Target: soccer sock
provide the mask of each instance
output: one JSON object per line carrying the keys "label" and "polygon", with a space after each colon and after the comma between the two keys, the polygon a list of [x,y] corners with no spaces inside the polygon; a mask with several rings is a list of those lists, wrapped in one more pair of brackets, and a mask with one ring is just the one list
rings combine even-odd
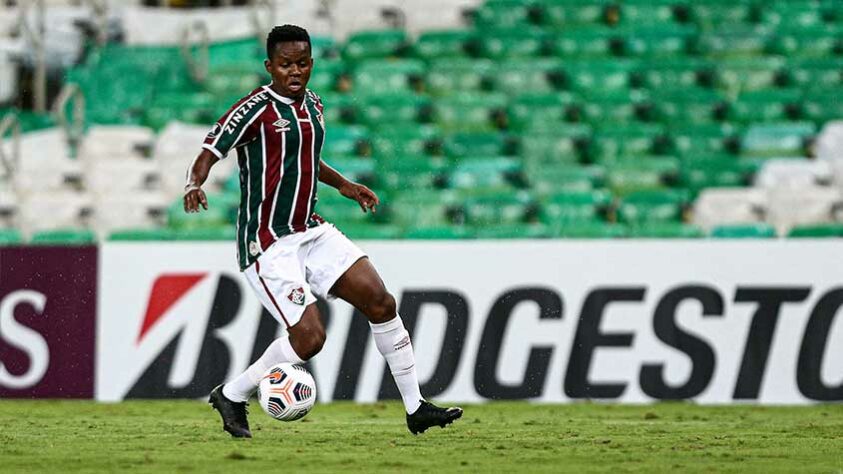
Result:
{"label": "soccer sock", "polygon": [[300,365],[304,362],[295,352],[287,335],[275,339],[257,360],[242,373],[231,381],[225,384],[223,388],[223,395],[230,400],[236,402],[244,402],[248,400],[258,387],[261,379],[268,369],[274,365],[286,362]]}
{"label": "soccer sock", "polygon": [[384,323],[377,324],[369,323],[377,348],[386,360],[403,400],[407,414],[412,414],[419,408],[422,399],[415,367],[415,359],[409,335],[398,315],[393,319]]}

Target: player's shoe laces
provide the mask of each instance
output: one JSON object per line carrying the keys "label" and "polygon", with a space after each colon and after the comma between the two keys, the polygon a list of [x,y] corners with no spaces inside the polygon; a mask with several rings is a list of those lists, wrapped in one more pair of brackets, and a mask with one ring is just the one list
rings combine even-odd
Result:
{"label": "player's shoe laces", "polygon": [[223,393],[223,385],[218,385],[211,393],[209,399],[209,404],[220,413],[223,423],[223,429],[236,438],[252,438],[247,418],[247,402],[234,402],[226,398]]}
{"label": "player's shoe laces", "polygon": [[415,435],[424,432],[429,428],[433,426],[439,426],[443,428],[461,417],[463,413],[463,409],[456,407],[442,408],[426,401],[422,400],[419,408],[412,414],[408,414],[406,417],[407,424],[409,431]]}

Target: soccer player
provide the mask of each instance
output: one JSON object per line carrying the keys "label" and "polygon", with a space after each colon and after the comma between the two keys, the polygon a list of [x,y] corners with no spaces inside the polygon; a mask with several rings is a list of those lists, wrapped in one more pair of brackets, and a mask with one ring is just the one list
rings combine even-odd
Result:
{"label": "soccer player", "polygon": [[408,428],[415,435],[435,425],[443,427],[462,416],[461,408],[440,408],[424,400],[420,392],[411,340],[396,309],[395,301],[364,252],[315,212],[317,180],[337,189],[340,194],[357,202],[363,211],[375,212],[379,197],[366,186],[349,181],[321,160],[320,154],[326,132],[321,100],[307,85],[313,66],[310,37],[306,30],[291,24],[273,28],[267,38],[265,67],[272,79],[271,84],[257,88],[239,101],[216,123],[206,138],[201,152],[190,167],[184,197],[185,212],[198,212],[209,205],[202,187],[212,166],[233,150],[237,151],[241,192],[236,238],[240,268],[262,303],[275,318],[286,326],[287,333],[271,343],[262,355],[243,373],[212,391],[209,402],[221,415],[224,430],[236,437],[251,437],[246,414],[246,403],[257,387],[262,376],[273,365],[286,362],[300,364],[316,355],[325,343],[325,333],[314,294],[330,299],[338,297],[353,305],[368,318],[377,348],[386,360],[403,400]]}

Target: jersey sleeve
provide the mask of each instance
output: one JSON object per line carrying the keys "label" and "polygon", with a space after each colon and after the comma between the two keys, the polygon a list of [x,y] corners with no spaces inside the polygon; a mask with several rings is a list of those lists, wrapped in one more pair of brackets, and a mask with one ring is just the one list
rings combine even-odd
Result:
{"label": "jersey sleeve", "polygon": [[253,99],[245,98],[236,104],[217,121],[205,138],[202,148],[209,150],[220,159],[224,159],[231,149],[251,141],[256,137],[259,129],[259,116],[266,108]]}

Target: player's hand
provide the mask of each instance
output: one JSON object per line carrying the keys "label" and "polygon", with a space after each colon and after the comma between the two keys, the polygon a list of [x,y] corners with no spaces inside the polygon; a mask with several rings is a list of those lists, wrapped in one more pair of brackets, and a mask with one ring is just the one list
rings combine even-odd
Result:
{"label": "player's hand", "polygon": [[187,213],[195,213],[200,211],[200,204],[206,211],[208,208],[207,197],[201,187],[196,185],[190,185],[190,184],[185,187],[185,192],[183,200],[184,202],[184,211]]}
{"label": "player's hand", "polygon": [[340,194],[350,199],[357,201],[364,213],[370,209],[372,213],[376,213],[376,206],[379,205],[379,199],[375,193],[367,187],[363,185],[351,182],[348,182],[339,188]]}

